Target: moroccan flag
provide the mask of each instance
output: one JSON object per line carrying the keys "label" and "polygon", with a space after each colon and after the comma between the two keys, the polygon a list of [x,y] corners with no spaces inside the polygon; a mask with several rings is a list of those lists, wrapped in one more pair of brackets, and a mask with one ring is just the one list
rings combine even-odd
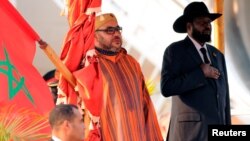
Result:
{"label": "moroccan flag", "polygon": [[[1,0],[0,9],[0,74],[0,113],[2,108],[8,105],[14,105],[14,111],[18,111],[18,109],[26,109],[40,115],[47,115],[50,110],[54,107],[52,96],[50,92],[48,87],[42,77],[36,69],[32,64],[35,53],[36,46],[35,42],[41,38],[32,30],[32,29],[28,24],[10,3],[8,0]],[[25,115],[28,117],[30,115]],[[3,115],[3,113],[0,114]]]}

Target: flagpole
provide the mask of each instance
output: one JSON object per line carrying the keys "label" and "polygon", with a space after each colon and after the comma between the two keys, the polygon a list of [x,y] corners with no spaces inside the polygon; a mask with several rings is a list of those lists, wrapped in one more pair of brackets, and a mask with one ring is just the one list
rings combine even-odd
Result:
{"label": "flagpole", "polygon": [[[40,46],[40,47],[45,53],[56,67],[62,74],[65,79],[70,83],[73,88],[75,88],[76,84],[76,80],[75,78],[66,66],[64,65],[55,52],[51,47],[51,46],[47,44],[47,43],[42,40],[39,40],[38,42]],[[88,127],[90,123],[90,119],[89,116],[86,116],[88,112],[88,109],[84,109],[84,118],[85,124],[86,126],[87,128]],[[86,128],[85,131],[85,132],[86,138],[89,133],[89,130]]]}
{"label": "flagpole", "polygon": [[76,80],[75,78],[66,66],[64,65],[55,52],[51,47],[51,46],[46,43],[45,41],[41,40],[38,41],[38,42],[40,46],[40,47],[45,53],[56,67],[67,81],[70,83],[73,88],[75,88],[76,84]]}

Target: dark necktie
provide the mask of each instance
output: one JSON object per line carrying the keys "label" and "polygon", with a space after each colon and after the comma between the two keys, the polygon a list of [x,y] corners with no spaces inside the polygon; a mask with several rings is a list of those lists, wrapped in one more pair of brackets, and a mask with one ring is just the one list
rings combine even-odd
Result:
{"label": "dark necktie", "polygon": [[206,50],[203,46],[200,50],[202,53],[204,59],[204,63],[209,64],[210,64],[210,62],[207,55]]}

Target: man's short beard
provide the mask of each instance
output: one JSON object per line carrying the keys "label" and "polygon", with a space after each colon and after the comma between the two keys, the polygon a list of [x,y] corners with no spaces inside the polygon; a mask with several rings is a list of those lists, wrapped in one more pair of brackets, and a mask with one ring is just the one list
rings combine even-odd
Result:
{"label": "man's short beard", "polygon": [[121,48],[112,47],[111,43],[110,45],[106,46],[107,45],[103,45],[103,49],[114,52],[119,52]]}
{"label": "man's short beard", "polygon": [[196,31],[196,27],[195,29],[193,25],[192,37],[196,40],[201,43],[210,42],[211,41],[211,37],[210,33],[209,35],[205,34],[203,34],[197,30]]}
{"label": "man's short beard", "polygon": [[101,36],[98,38],[97,39],[100,45],[99,48],[101,48],[105,50],[115,52],[119,52],[121,49],[121,45],[120,47],[116,47],[112,46],[112,41],[108,42],[104,41],[106,40]]}

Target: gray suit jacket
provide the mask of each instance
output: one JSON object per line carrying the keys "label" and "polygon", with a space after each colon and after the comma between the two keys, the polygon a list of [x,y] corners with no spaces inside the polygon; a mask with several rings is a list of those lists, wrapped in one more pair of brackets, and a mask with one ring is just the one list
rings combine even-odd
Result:
{"label": "gray suit jacket", "polygon": [[221,75],[218,80],[206,78],[205,77],[200,67],[202,60],[191,40],[187,36],[184,40],[173,43],[166,49],[164,53],[161,77],[161,89],[163,96],[167,97],[172,96],[172,105],[170,123],[167,140],[172,141],[207,141],[208,125],[213,124],[231,124],[229,92],[227,74],[226,66],[224,56],[221,52],[214,47],[210,45],[207,46],[211,61],[213,66],[219,70]]}

